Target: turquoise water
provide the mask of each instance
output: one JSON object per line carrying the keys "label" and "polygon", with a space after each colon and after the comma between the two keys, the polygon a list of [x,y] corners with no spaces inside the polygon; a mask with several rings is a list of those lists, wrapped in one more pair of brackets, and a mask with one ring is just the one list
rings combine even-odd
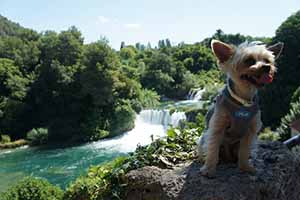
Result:
{"label": "turquoise water", "polygon": [[172,117],[164,112],[160,112],[149,110],[144,110],[136,117],[135,124],[135,129],[125,133],[119,137],[86,144],[80,146],[64,148],[32,148],[30,147],[11,150],[0,151],[0,191],[4,191],[10,186],[17,182],[24,177],[30,175],[32,176],[46,178],[50,183],[58,185],[63,188],[80,176],[86,174],[88,168],[92,165],[98,165],[110,161],[119,156],[124,155],[135,150],[138,144],[143,145],[151,143],[152,136],[155,138],[164,136],[166,132],[167,124],[172,123],[178,123],[178,121],[182,115],[175,115]]}
{"label": "turquoise water", "polygon": [[46,178],[50,182],[65,188],[70,181],[74,181],[79,176],[85,174],[89,166],[93,165],[97,165],[111,160],[118,156],[124,155],[126,154],[116,150],[104,148],[92,148],[93,144],[89,144],[80,146],[65,148],[46,149],[32,148],[18,149],[10,151],[4,151],[0,153],[0,191],[4,191],[10,186],[24,177],[29,175],[33,176]]}
{"label": "turquoise water", "polygon": [[[130,152],[134,151],[138,144],[143,145],[151,143],[152,139],[165,136],[167,128],[171,125],[174,127],[178,125],[180,120],[185,119],[185,114],[182,112],[175,112],[171,115],[168,110],[161,109],[159,110],[144,110],[136,117],[134,129],[116,138],[85,144],[80,146],[64,148],[52,147],[54,148],[34,148],[28,147],[11,150],[0,151],[0,192],[5,190],[26,176],[33,176],[47,179],[51,183],[57,185],[63,188],[67,187],[69,183],[73,181],[81,175],[85,175],[88,169],[92,165],[98,165],[110,161],[119,156],[126,155]],[[183,101],[184,105],[195,102],[189,101]]]}

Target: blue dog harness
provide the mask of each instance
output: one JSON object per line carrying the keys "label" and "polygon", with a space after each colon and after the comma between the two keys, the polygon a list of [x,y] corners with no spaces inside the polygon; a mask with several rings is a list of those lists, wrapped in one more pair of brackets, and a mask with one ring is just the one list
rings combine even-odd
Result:
{"label": "blue dog harness", "polygon": [[206,116],[206,127],[208,127],[209,121],[211,118],[214,112],[214,108],[216,104],[226,109],[230,115],[230,126],[226,128],[225,137],[228,138],[233,141],[241,139],[247,132],[251,121],[259,111],[258,97],[257,94],[254,98],[253,104],[249,106],[245,106],[240,103],[237,101],[231,96],[227,85],[223,90],[215,99],[215,104],[208,112]]}

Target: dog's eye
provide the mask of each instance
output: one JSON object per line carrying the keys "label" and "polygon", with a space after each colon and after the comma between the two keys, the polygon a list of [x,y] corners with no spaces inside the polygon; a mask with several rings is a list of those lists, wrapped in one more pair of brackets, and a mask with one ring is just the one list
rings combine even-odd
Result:
{"label": "dog's eye", "polygon": [[247,66],[251,66],[255,64],[256,62],[256,60],[254,58],[251,57],[247,58],[244,62]]}
{"label": "dog's eye", "polygon": [[271,63],[271,61],[269,59],[265,58],[262,60],[266,63]]}

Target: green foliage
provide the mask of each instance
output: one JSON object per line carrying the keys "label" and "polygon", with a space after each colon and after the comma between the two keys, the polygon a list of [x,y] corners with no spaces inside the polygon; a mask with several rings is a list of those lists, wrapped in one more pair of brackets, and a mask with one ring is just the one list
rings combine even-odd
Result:
{"label": "green foliage", "polygon": [[202,131],[202,127],[198,127],[193,129],[182,129],[172,128],[167,131],[167,138],[158,139],[154,141],[149,145],[142,147],[143,146],[138,147],[134,153],[129,158],[133,163],[134,168],[139,168],[148,165],[152,165],[159,166],[164,168],[173,166],[173,165],[189,159],[193,158],[194,154],[194,149],[196,142],[196,138],[200,136]]}
{"label": "green foliage", "polygon": [[141,75],[141,82],[143,86],[149,89],[154,89],[158,94],[173,98],[181,98],[185,96],[194,84],[196,80],[194,75],[189,71],[185,68],[182,62],[176,61],[170,56],[164,53],[153,53],[149,59],[145,59],[146,65],[145,69]]}
{"label": "green foliage", "polygon": [[68,187],[66,191],[64,196],[64,200],[94,200],[103,199],[108,196],[112,199],[121,199],[120,193],[122,185],[119,184],[122,182],[121,177],[124,176],[127,171],[126,166],[128,166],[127,162],[127,158],[120,157],[109,163],[99,166],[95,166],[91,167],[85,177],[80,177],[73,183]]}
{"label": "green foliage", "polygon": [[176,48],[174,53],[173,55],[176,60],[183,62],[184,66],[190,71],[193,73],[197,73],[201,71],[202,70],[209,70],[213,68],[216,68],[216,60],[211,50],[203,45],[197,43],[193,45],[186,45],[188,44],[180,45]]}
{"label": "green foliage", "polygon": [[279,134],[277,132],[273,132],[270,128],[271,127],[269,127],[265,128],[259,135],[259,139],[261,140],[272,141],[278,141],[280,138]]}
{"label": "green foliage", "polygon": [[194,156],[194,149],[196,142],[196,140],[200,135],[202,128],[194,128],[192,129],[172,129],[168,130],[167,137],[155,140],[150,145],[144,146],[139,146],[129,157],[125,158],[124,157],[118,158],[112,162],[105,165],[96,166],[90,168],[86,176],[79,178],[67,188],[64,199],[69,200],[77,200],[82,199],[86,200],[105,199],[122,199],[124,192],[126,189],[126,183],[123,176],[130,170],[139,168],[148,165],[159,166],[163,168],[168,168],[180,162],[192,159]]}
{"label": "green foliage", "polygon": [[120,55],[122,59],[126,60],[133,59],[135,57],[136,53],[136,52],[135,48],[131,46],[129,46],[122,48],[120,51]]}
{"label": "green foliage", "polygon": [[226,80],[226,77],[223,72],[222,72],[218,69],[212,69],[208,71],[201,71],[197,76],[197,87],[204,88],[208,87],[206,86],[215,87],[220,87],[220,85],[224,84]]}
{"label": "green foliage", "polygon": [[160,96],[154,91],[146,89],[142,89],[141,91],[140,98],[139,100],[143,108],[153,108],[159,105],[160,100]]}
{"label": "green foliage", "polygon": [[22,74],[18,67],[14,65],[14,61],[7,59],[3,58],[2,60],[0,57],[0,94],[7,97],[18,100],[22,100],[25,96],[27,88],[26,87],[28,80]]}
{"label": "green foliage", "polygon": [[48,129],[43,128],[39,128],[35,129],[35,128],[33,129],[27,133],[27,140],[29,140],[32,145],[39,145],[46,144],[48,141]]}
{"label": "green foliage", "polygon": [[9,135],[1,134],[0,133],[1,138],[0,143],[7,143],[11,142],[11,139]]}
{"label": "green foliage", "polygon": [[27,90],[27,86],[30,81],[25,77],[23,75],[17,66],[15,66],[13,61],[5,58],[0,58],[0,131],[3,132],[9,133],[10,136],[14,138],[20,129],[24,124],[22,120],[20,115],[24,107],[24,99],[26,95]]}
{"label": "green foliage", "polygon": [[131,130],[134,126],[135,113],[132,107],[131,106],[129,101],[124,100],[124,101],[117,102],[115,106],[113,111],[113,115],[111,121],[110,131],[112,136],[115,135],[119,134],[123,132]]}
{"label": "green foliage", "polygon": [[186,113],[188,119],[189,119],[185,124],[187,128],[198,128],[200,130],[204,130],[205,128],[206,123],[205,122],[205,117],[207,110],[208,109],[203,109],[199,110],[192,110]]}
{"label": "green foliage", "polygon": [[22,29],[20,25],[11,21],[4,17],[0,15],[0,36],[12,35],[10,36],[16,35],[19,30]]}
{"label": "green foliage", "polygon": [[247,40],[248,41],[261,41],[265,43],[269,43],[273,40],[271,38],[265,37],[254,37],[241,35],[240,33],[234,34],[226,34],[220,29],[218,29],[214,35],[212,37],[204,39],[201,43],[206,46],[209,47],[210,47],[211,40],[214,39],[220,40],[226,43],[237,45],[238,45]]}
{"label": "green foliage", "polygon": [[283,141],[284,141],[290,138],[291,137],[291,133],[290,126],[291,122],[295,120],[300,119],[300,98],[297,100],[299,101],[293,102],[290,104],[290,108],[289,113],[284,116],[281,120],[281,124],[280,125],[277,129],[278,134],[279,132],[280,140]]}
{"label": "green foliage", "polygon": [[291,103],[293,103],[297,102],[300,98],[300,87],[298,87],[293,94],[291,99]]}
{"label": "green foliage", "polygon": [[0,199],[3,200],[62,200],[63,194],[63,192],[59,187],[51,185],[50,183],[45,180],[36,178],[28,177],[20,181],[19,183],[12,187],[7,191],[1,194],[0,195]]}
{"label": "green foliage", "polygon": [[282,23],[276,32],[276,36],[273,38],[272,43],[280,42],[284,42],[284,48],[282,54],[277,61],[278,72],[273,83],[267,87],[265,91],[262,91],[262,96],[261,100],[264,111],[262,113],[262,117],[265,124],[273,128],[279,125],[281,118],[289,111],[289,107],[293,93],[299,87],[300,73],[299,61],[300,55],[300,10],[294,14],[290,16],[287,20]]}
{"label": "green foliage", "polygon": [[52,31],[47,31],[40,33],[22,27],[1,16],[0,21],[0,131],[9,134],[13,140],[26,137],[26,133],[34,127],[48,127],[49,133],[49,141],[88,141],[111,136],[133,128],[134,112],[138,112],[142,109],[156,106],[160,96],[164,98],[181,99],[185,98],[191,88],[209,88],[203,97],[210,102],[225,80],[225,76],[217,69],[216,60],[210,49],[210,42],[212,38],[218,39],[233,44],[238,44],[246,40],[261,40],[267,43],[273,43],[280,41],[285,42],[285,49],[278,62],[280,70],[273,84],[262,92],[263,121],[273,128],[279,123],[279,119],[289,110],[288,105],[291,101],[293,92],[299,87],[298,80],[300,80],[299,65],[299,11],[286,20],[278,29],[274,38],[256,38],[239,34],[226,34],[221,30],[217,30],[213,36],[195,44],[183,44],[173,45],[169,39],[163,39],[158,42],[158,48],[151,48],[151,44],[145,45],[138,43],[134,46],[122,44],[119,53],[111,48],[106,38],[89,44],[84,44],[82,34],[77,28],[73,27],[59,33]]}

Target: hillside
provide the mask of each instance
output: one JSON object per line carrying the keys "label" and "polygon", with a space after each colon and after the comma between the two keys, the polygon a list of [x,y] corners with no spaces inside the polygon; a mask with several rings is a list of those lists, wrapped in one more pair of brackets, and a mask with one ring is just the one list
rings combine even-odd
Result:
{"label": "hillside", "polygon": [[0,36],[15,36],[19,34],[19,33],[25,29],[25,28],[21,26],[17,23],[11,21],[5,17],[1,15],[0,16]]}

